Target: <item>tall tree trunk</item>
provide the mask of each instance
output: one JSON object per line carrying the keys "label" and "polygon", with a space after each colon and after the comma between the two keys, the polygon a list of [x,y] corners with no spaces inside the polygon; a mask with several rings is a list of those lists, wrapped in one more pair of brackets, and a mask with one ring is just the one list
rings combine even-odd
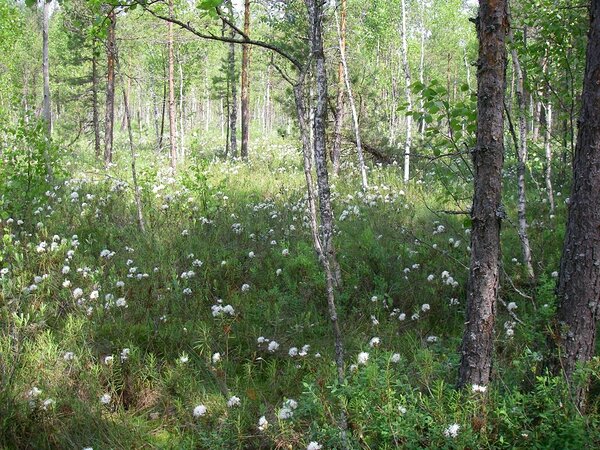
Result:
{"label": "tall tree trunk", "polygon": [[345,84],[344,65],[341,54],[345,54],[346,46],[347,10],[347,0],[339,0],[340,9],[339,32],[339,42],[340,60],[338,66],[338,79],[336,107],[334,137],[331,154],[332,164],[333,174],[338,176],[340,167],[341,158],[342,129],[344,120],[345,92]]}
{"label": "tall tree trunk", "polygon": [[97,41],[98,40],[94,39],[92,49],[92,107],[94,138],[95,157],[99,160],[101,153],[100,126],[98,96],[99,87],[98,76],[98,57],[96,49]]}
{"label": "tall tree trunk", "polygon": [[[402,25],[401,30],[402,44],[401,48],[402,58],[402,64],[405,82],[405,90],[406,100],[408,105],[407,110],[408,113],[412,113],[412,101],[410,85],[411,85],[411,81],[410,70],[408,60],[408,51],[406,29],[406,23],[407,19],[406,15],[406,0],[402,0]],[[404,150],[404,182],[408,182],[410,178],[410,155],[412,143],[412,114],[406,114],[406,136]]]}
{"label": "tall tree trunk", "polygon": [[179,117],[180,115],[179,124],[180,128],[179,135],[180,140],[179,149],[179,160],[183,162],[185,158],[185,149],[184,145],[185,133],[185,121],[184,98],[184,84],[183,63],[180,59],[178,62],[179,76],[180,85],[179,86]]}
{"label": "tall tree trunk", "polygon": [[136,157],[131,124],[131,120],[128,102],[128,97],[124,86],[122,86],[123,99],[124,103],[124,111],[126,119],[130,148],[132,177],[134,192],[134,197],[136,205],[138,226],[141,232],[145,232],[145,224],[144,222],[140,191],[137,178],[136,165]]}
{"label": "tall tree trunk", "polygon": [[[518,231],[522,250],[523,260],[529,279],[533,280],[535,276],[532,263],[531,249],[527,231],[528,226],[526,216],[526,183],[525,179],[526,173],[527,147],[527,114],[525,100],[524,74],[520,62],[516,49],[513,47],[511,52],[513,67],[516,79],[516,92],[518,112],[519,128],[519,141],[516,147],[517,161],[517,178],[518,200],[517,206],[518,218]],[[513,41],[512,31],[508,38]]]}
{"label": "tall tree trunk", "polygon": [[499,281],[500,229],[503,212],[501,202],[502,173],[504,149],[503,141],[504,121],[503,107],[506,81],[506,56],[505,39],[509,28],[506,0],[480,0],[478,17],[476,22],[479,41],[478,96],[477,142],[473,152],[474,178],[474,195],[471,216],[472,221],[470,270],[467,294],[467,317],[461,348],[461,359],[458,383],[460,387],[473,384],[487,385],[490,379],[493,353],[493,339]]}
{"label": "tall tree trunk", "polygon": [[359,167],[361,174],[361,183],[363,191],[368,190],[368,182],[362,146],[358,119],[358,115],[355,104],[350,81],[349,76],[347,62],[345,54],[345,46],[342,42],[342,37],[340,24],[336,15],[336,19],[338,31],[340,52],[340,62],[342,63],[343,73],[343,77],[345,84],[351,109],[353,122],[353,126],[355,133],[356,145],[358,157]]}
{"label": "tall tree trunk", "polygon": [[[316,99],[314,111],[314,138],[313,142],[321,222],[321,239],[322,255],[321,259],[326,277],[327,300],[329,313],[334,335],[335,349],[335,358],[339,384],[344,383],[344,361],[343,340],[337,314],[335,299],[335,287],[340,284],[339,273],[339,267],[337,263],[333,241],[333,215],[327,165],[326,138],[327,90],[327,82],[325,56],[323,46],[322,26],[323,16],[323,3],[319,0],[305,0],[308,12],[309,24],[309,38],[311,54],[315,65]],[[346,434],[347,424],[345,411],[342,411],[339,425],[342,431],[342,439],[344,447],[346,447]]]}
{"label": "tall tree trunk", "polygon": [[[170,164],[173,169],[175,169],[177,164],[177,133],[176,122],[175,99],[174,76],[174,54],[173,31],[173,26],[172,22],[168,22],[167,38],[168,44],[168,79],[169,101],[169,106],[168,110],[169,114],[169,131],[170,153]],[[173,18],[174,0],[169,0],[169,17]]]}
{"label": "tall tree trunk", "polygon": [[552,120],[552,106],[550,102],[547,102],[545,108],[545,126],[544,143],[546,163],[545,176],[545,180],[550,209],[551,213],[554,213],[555,205],[552,182],[552,146],[551,142]]}
{"label": "tall tree trunk", "polygon": [[[427,31],[425,25],[425,10],[427,6],[426,2],[422,1],[420,5],[420,50],[419,73],[419,80],[422,86],[424,83],[424,72],[425,50],[425,40]],[[422,117],[418,126],[421,136],[421,140],[423,140],[425,136],[426,124],[425,120]],[[423,114],[424,110],[424,101],[421,97],[420,104],[420,113]]]}
{"label": "tall tree trunk", "polygon": [[53,171],[50,159],[49,149],[51,144],[52,131],[53,125],[52,120],[51,97],[49,75],[49,26],[50,4],[52,0],[44,0],[42,16],[42,33],[43,43],[42,54],[43,88],[43,117],[46,127],[47,144],[44,148],[44,155],[47,174],[51,181],[53,178]]}
{"label": "tall tree trunk", "polygon": [[115,85],[115,70],[116,48],[116,14],[114,9],[111,9],[108,15],[109,24],[107,40],[107,88],[106,101],[105,124],[105,136],[104,161],[105,165],[112,163],[113,157],[113,137],[114,115]]}
{"label": "tall tree trunk", "polygon": [[[231,43],[229,47],[228,62],[228,78],[231,91],[231,101],[229,109],[229,124],[230,154],[232,158],[237,158],[238,154],[237,145],[237,114],[238,110],[237,89],[237,82],[235,62],[235,44]],[[234,18],[233,8],[231,0],[226,0],[226,5],[228,9],[231,20],[235,19]],[[235,31],[231,29],[230,37],[235,38]]]}
{"label": "tall tree trunk", "polygon": [[[244,44],[242,50],[242,61],[241,84],[241,129],[242,135],[241,152],[241,156],[245,161],[248,157],[249,133],[250,118],[249,103],[249,95],[250,85],[249,74],[250,52],[250,44]],[[250,0],[244,0],[244,33],[249,37],[250,29]]]}
{"label": "tall tree trunk", "polygon": [[[557,292],[559,301],[557,316],[558,320],[560,368],[569,382],[573,383],[573,374],[578,363],[587,363],[595,354],[596,324],[598,316],[600,295],[600,210],[596,204],[600,196],[600,116],[598,112],[600,108],[600,0],[592,0],[589,11],[590,15],[590,27],[588,38],[586,62],[579,127],[573,167],[573,182],[567,224],[567,228],[561,261],[560,274]],[[577,404],[581,407],[585,405],[587,390],[587,384],[571,386]]]}

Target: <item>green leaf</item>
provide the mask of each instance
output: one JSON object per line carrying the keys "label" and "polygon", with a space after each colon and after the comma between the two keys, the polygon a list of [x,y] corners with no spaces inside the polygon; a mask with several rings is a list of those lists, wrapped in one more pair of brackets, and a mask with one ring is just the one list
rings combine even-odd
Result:
{"label": "green leaf", "polygon": [[198,4],[197,9],[207,10],[211,10],[219,6],[223,3],[223,0],[203,0]]}
{"label": "green leaf", "polygon": [[25,0],[25,3],[27,7],[31,8],[37,5],[37,0]]}

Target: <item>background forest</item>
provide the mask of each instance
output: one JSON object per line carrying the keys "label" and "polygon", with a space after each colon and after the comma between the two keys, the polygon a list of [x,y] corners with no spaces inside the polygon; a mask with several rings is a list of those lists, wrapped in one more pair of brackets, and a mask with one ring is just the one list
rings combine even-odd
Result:
{"label": "background forest", "polygon": [[[598,262],[600,219],[596,210],[600,140],[586,146],[586,129],[600,130],[593,118],[600,96],[593,92],[594,47],[600,40],[600,2],[565,0],[371,0],[122,0],[0,0],[0,449],[80,449],[155,448],[176,449],[597,448],[600,444],[600,361],[596,355],[595,331],[600,289]],[[591,249],[587,259],[568,246],[577,223]],[[502,44],[495,60],[485,38]],[[490,203],[493,225],[478,215]],[[500,131],[486,142],[486,125]]]}

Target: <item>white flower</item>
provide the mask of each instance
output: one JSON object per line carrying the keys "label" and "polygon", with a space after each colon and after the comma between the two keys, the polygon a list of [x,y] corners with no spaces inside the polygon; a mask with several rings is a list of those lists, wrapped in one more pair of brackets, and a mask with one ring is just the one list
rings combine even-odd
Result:
{"label": "white flower", "polygon": [[70,269],[70,267],[65,265],[65,267],[64,265],[61,271],[63,275],[64,273],[65,275],[69,273]]}
{"label": "white flower", "polygon": [[480,385],[476,384],[473,384],[472,387],[472,392],[477,393],[475,392],[485,393],[487,390],[487,386]]}
{"label": "white flower", "polygon": [[250,290],[250,285],[248,284],[243,284],[241,288],[242,293],[243,292],[246,292]]}
{"label": "white flower", "polygon": [[255,257],[255,253],[252,251],[250,252],[249,252],[248,256],[249,258],[253,258]]}
{"label": "white flower", "polygon": [[289,249],[285,248],[287,249],[283,249],[282,252],[282,256],[288,256],[289,254]]}
{"label": "white flower", "polygon": [[393,363],[398,363],[400,361],[401,357],[399,353],[394,353],[391,357],[390,361]]}
{"label": "white flower", "polygon": [[100,402],[105,405],[110,403],[111,401],[111,395],[108,393],[104,393],[100,398]]}
{"label": "white flower", "polygon": [[126,298],[118,298],[116,301],[116,306],[121,307],[127,307],[127,303],[125,299]]}
{"label": "white flower", "polygon": [[183,289],[183,294],[187,296],[188,296],[192,295],[192,291],[191,288],[187,288]]}
{"label": "white flower", "polygon": [[378,297],[376,296],[372,296],[371,298],[371,302],[376,302],[378,301]]}
{"label": "white flower", "polygon": [[42,390],[34,386],[28,393],[28,397],[31,398],[35,398],[39,396],[42,392]]}
{"label": "white flower", "polygon": [[269,425],[267,420],[265,416],[261,416],[259,419],[258,424],[258,428],[260,431],[264,431],[268,426]]}
{"label": "white flower", "polygon": [[460,429],[460,425],[455,423],[450,425],[444,430],[444,434],[447,438],[448,437],[456,438]]}
{"label": "white flower", "polygon": [[74,289],[72,294],[75,299],[79,299],[83,294],[83,290],[81,288],[78,288]]}
{"label": "white flower", "polygon": [[398,406],[398,410],[402,415],[407,413],[407,408],[402,405],[400,405]]}
{"label": "white flower", "polygon": [[288,353],[290,357],[294,357],[298,355],[298,348],[296,347],[291,347],[288,352]]}
{"label": "white flower", "polygon": [[434,343],[438,341],[438,337],[436,336],[431,335],[426,338],[426,341],[429,343]]}
{"label": "white flower", "polygon": [[43,401],[45,402],[42,403],[42,407],[45,411],[46,410],[51,407],[55,404],[55,400],[51,398],[49,398]]}
{"label": "white flower", "polygon": [[431,282],[432,281],[434,280],[435,276],[432,274],[431,274],[427,277],[427,281]]}
{"label": "white flower", "polygon": [[507,309],[510,311],[511,311],[518,308],[517,304],[515,302],[511,302],[507,305]]}
{"label": "white flower", "polygon": [[64,353],[63,358],[66,361],[70,361],[74,360],[75,356],[73,352],[72,352],[69,351]]}
{"label": "white flower", "polygon": [[193,411],[193,416],[197,418],[205,415],[207,411],[207,407],[201,404],[197,406],[196,406]]}
{"label": "white flower", "polygon": [[99,295],[99,292],[96,290],[94,290],[90,295],[90,299],[93,300],[94,300],[98,299]]}
{"label": "white flower", "polygon": [[183,352],[179,359],[179,361],[183,364],[187,363],[189,360],[189,359],[188,355],[184,352]]}
{"label": "white flower", "polygon": [[308,450],[320,450],[322,449],[322,445],[314,441],[312,441],[308,444],[307,449]]}
{"label": "white flower", "polygon": [[228,400],[227,405],[230,409],[231,408],[238,406],[242,403],[241,402],[240,398],[236,396],[233,396]]}
{"label": "white flower", "polygon": [[282,269],[280,268],[276,270],[276,276],[280,276],[282,273]]}
{"label": "white flower", "polygon": [[275,341],[271,341],[268,346],[268,351],[272,353],[273,353],[279,348],[279,344]]}
{"label": "white flower", "polygon": [[366,365],[368,361],[369,357],[369,353],[365,352],[360,352],[358,355],[357,360],[358,364],[362,365]]}
{"label": "white flower", "polygon": [[217,352],[212,355],[212,363],[215,364],[216,364],[221,360],[221,356],[219,352]]}
{"label": "white flower", "polygon": [[369,345],[369,346],[373,348],[374,347],[378,347],[380,344],[380,338],[378,337],[374,337],[370,340]]}
{"label": "white flower", "polygon": [[114,359],[112,355],[111,355],[104,357],[104,364],[108,365],[112,363]]}
{"label": "white flower", "polygon": [[260,344],[261,344],[268,341],[264,336],[261,336],[257,338],[257,343]]}
{"label": "white flower", "polygon": [[120,358],[122,362],[128,359],[129,358],[130,350],[129,348],[124,348],[121,353],[120,356]]}
{"label": "white flower", "polygon": [[559,275],[560,274],[556,271],[553,271],[551,275],[553,278],[557,278]]}
{"label": "white flower", "polygon": [[403,321],[406,319],[406,314],[404,313],[400,313],[398,316],[398,320]]}
{"label": "white flower", "polygon": [[424,304],[422,304],[421,307],[422,312],[426,312],[430,310],[430,305],[426,303]]}
{"label": "white flower", "polygon": [[120,288],[124,287],[125,283],[122,281],[117,281],[116,283],[116,287]]}

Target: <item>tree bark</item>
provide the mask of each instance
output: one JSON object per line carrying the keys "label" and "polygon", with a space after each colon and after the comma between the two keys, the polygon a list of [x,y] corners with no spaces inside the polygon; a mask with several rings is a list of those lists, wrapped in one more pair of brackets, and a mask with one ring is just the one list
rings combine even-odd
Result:
{"label": "tree bark", "polygon": [[99,159],[101,154],[100,125],[99,113],[98,96],[99,87],[98,76],[98,58],[96,50],[97,40],[94,38],[92,46],[92,114],[94,137],[94,149],[96,158]]}
{"label": "tree bark", "polygon": [[[408,60],[408,51],[406,29],[406,0],[402,0],[402,23],[401,32],[402,44],[401,48],[402,60],[402,64],[405,82],[405,92],[407,104],[407,112],[412,113],[412,101],[410,85],[411,85],[411,81],[410,70]],[[404,150],[404,182],[408,182],[410,178],[410,155],[412,143],[412,114],[407,114],[406,117],[406,134]]]}
{"label": "tree bark", "polygon": [[[245,161],[248,157],[249,133],[250,116],[249,105],[249,94],[250,86],[249,73],[250,51],[250,44],[244,44],[242,50],[242,61],[241,84],[241,129],[242,133],[241,156]],[[249,37],[250,29],[250,0],[244,0],[244,33]]]}
{"label": "tree bark", "polygon": [[[171,168],[175,170],[177,163],[177,133],[176,122],[175,99],[174,76],[174,59],[173,26],[172,22],[167,22],[168,28],[167,32],[168,50],[168,75],[169,105],[168,109],[169,117],[169,132],[170,154],[170,162]],[[173,19],[174,0],[169,0],[169,17]]]}
{"label": "tree bark", "polygon": [[[569,382],[573,383],[573,374],[578,364],[588,362],[595,353],[596,323],[598,317],[600,294],[600,209],[596,206],[600,195],[600,116],[598,112],[600,108],[600,0],[592,0],[590,7],[590,27],[588,39],[581,111],[573,168],[573,181],[564,247],[561,262],[559,281],[557,290],[559,305],[557,314],[558,322],[560,367]],[[587,385],[571,385],[577,403],[581,408],[585,404]]]}
{"label": "tree bark", "polygon": [[49,150],[51,143],[53,123],[52,120],[51,97],[49,75],[49,26],[50,4],[52,0],[43,0],[42,25],[42,36],[43,40],[42,53],[43,85],[43,118],[45,123],[46,129],[47,144],[44,148],[44,155],[47,174],[50,179],[53,180],[53,171],[50,159]]}
{"label": "tree bark", "polygon": [[136,157],[131,124],[131,120],[128,102],[128,97],[124,86],[122,86],[123,99],[124,103],[124,111],[125,115],[130,147],[132,180],[134,191],[134,197],[136,205],[138,226],[141,232],[145,232],[145,226],[142,207],[140,191],[137,178],[136,165]]}
{"label": "tree bark", "polygon": [[552,120],[552,106],[550,102],[547,102],[545,108],[545,124],[544,143],[546,163],[545,174],[545,180],[548,198],[550,206],[550,212],[554,214],[555,206],[552,181],[552,146],[551,142]]}
{"label": "tree bark", "polygon": [[504,123],[503,107],[506,82],[506,56],[505,39],[508,31],[507,0],[480,0],[478,17],[476,21],[479,44],[477,141],[473,151],[474,179],[474,194],[472,211],[471,256],[467,298],[466,323],[461,348],[461,359],[458,385],[461,387],[474,384],[487,385],[490,379],[493,353],[493,337],[499,281],[500,229],[503,210],[501,203],[502,172],[504,149],[503,139]]}
{"label": "tree bark", "polygon": [[342,136],[342,130],[345,112],[345,95],[345,84],[344,65],[341,54],[345,54],[346,44],[347,12],[347,0],[339,0],[340,11],[339,32],[339,42],[340,60],[338,66],[338,79],[336,107],[334,137],[331,154],[333,174],[338,176],[340,167]]}
{"label": "tree bark", "polygon": [[[305,0],[309,21],[309,38],[311,55],[315,65],[316,99],[313,124],[314,132],[313,146],[317,177],[317,182],[321,223],[321,242],[322,254],[321,261],[325,271],[328,309],[333,330],[335,347],[335,358],[339,384],[344,383],[344,359],[343,340],[338,319],[334,292],[336,286],[340,284],[339,275],[339,267],[337,263],[333,241],[333,215],[327,165],[326,138],[327,84],[326,67],[322,33],[323,7],[321,0]],[[342,437],[345,448],[346,445],[346,433],[347,425],[345,411],[342,411],[339,425],[342,431]]]}
{"label": "tree bark", "polygon": [[[513,67],[516,79],[516,91],[519,126],[519,141],[516,145],[517,165],[517,180],[518,200],[517,204],[518,222],[518,231],[522,250],[523,262],[530,280],[534,279],[534,272],[532,262],[531,248],[527,230],[528,226],[526,216],[526,182],[525,178],[526,174],[527,148],[527,114],[525,100],[524,74],[520,62],[516,49],[513,47],[511,52]],[[511,31],[508,38],[512,41],[513,39]]]}
{"label": "tree bark", "polygon": [[[237,113],[238,109],[237,96],[237,86],[235,62],[235,44],[231,42],[229,46],[228,63],[228,78],[231,91],[231,102],[229,106],[229,136],[230,142],[229,147],[231,158],[237,158],[238,154],[237,145]],[[231,20],[233,20],[233,8],[231,0],[227,0],[226,5],[228,9]],[[235,38],[235,31],[231,30],[230,38]]]}
{"label": "tree bark", "polygon": [[107,40],[107,88],[106,101],[105,124],[105,137],[104,160],[105,165],[112,163],[113,157],[113,137],[114,115],[115,85],[115,69],[116,47],[116,17],[115,10],[111,9],[108,15],[109,24]]}
{"label": "tree bark", "polygon": [[340,60],[343,70],[343,77],[345,84],[351,109],[353,124],[355,135],[359,167],[361,174],[361,183],[363,191],[367,191],[368,187],[368,182],[364,157],[362,148],[360,130],[359,128],[358,115],[355,104],[350,81],[349,76],[347,62],[345,54],[345,45],[342,41],[341,27],[336,15],[336,21],[338,26],[338,30],[340,53]]}

